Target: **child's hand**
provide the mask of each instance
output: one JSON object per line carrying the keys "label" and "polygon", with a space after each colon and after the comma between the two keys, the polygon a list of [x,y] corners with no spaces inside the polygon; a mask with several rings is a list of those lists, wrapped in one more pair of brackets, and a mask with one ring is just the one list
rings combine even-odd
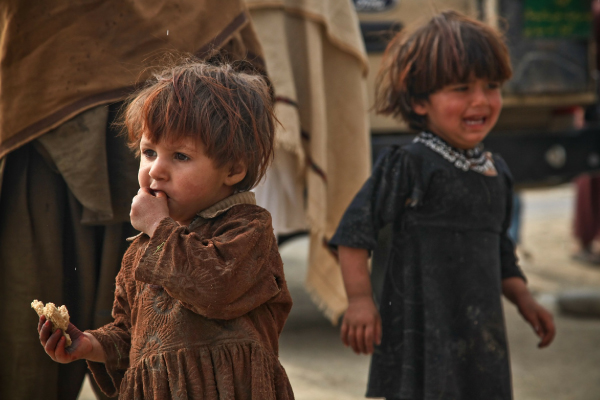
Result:
{"label": "child's hand", "polygon": [[553,340],[556,332],[552,314],[542,306],[531,296],[530,296],[517,303],[518,310],[526,321],[533,327],[534,331],[541,339],[538,345],[539,348],[547,347]]}
{"label": "child's hand", "polygon": [[47,320],[45,316],[41,316],[38,325],[38,330],[40,341],[48,355],[55,361],[61,363],[68,363],[80,359],[87,359],[92,352],[94,347],[92,342],[89,337],[78,329],[70,322],[67,331],[72,340],[72,345],[65,349],[66,339],[59,328],[52,334],[52,323]]}
{"label": "child's hand", "polygon": [[552,341],[555,335],[555,326],[553,320],[552,314],[539,304],[533,297],[529,291],[523,279],[519,277],[512,277],[503,280],[502,285],[503,294],[516,306],[523,317],[532,327],[541,340],[538,345],[539,348],[547,347]]}
{"label": "child's hand", "polygon": [[169,217],[169,211],[167,201],[167,196],[161,191],[154,192],[148,188],[141,188],[133,199],[130,213],[131,223],[134,228],[145,233],[149,236],[152,236],[156,228],[162,219]]}
{"label": "child's hand", "polygon": [[373,300],[371,296],[361,296],[349,299],[349,306],[344,316],[341,328],[341,338],[344,344],[351,347],[358,354],[372,354],[374,350],[374,344],[380,344],[382,328],[381,323],[381,319]]}

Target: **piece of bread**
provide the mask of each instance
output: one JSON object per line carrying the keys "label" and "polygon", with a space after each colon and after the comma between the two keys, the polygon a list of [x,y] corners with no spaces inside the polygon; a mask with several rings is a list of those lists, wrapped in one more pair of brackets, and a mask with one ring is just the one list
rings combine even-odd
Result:
{"label": "piece of bread", "polygon": [[57,308],[54,303],[49,302],[45,306],[41,301],[35,300],[31,304],[31,306],[37,313],[40,318],[43,314],[46,318],[46,319],[51,321],[52,325],[52,332],[54,333],[57,329],[61,330],[66,339],[66,347],[70,346],[72,342],[71,338],[66,332],[69,324],[70,318],[68,311],[65,305],[63,305]]}

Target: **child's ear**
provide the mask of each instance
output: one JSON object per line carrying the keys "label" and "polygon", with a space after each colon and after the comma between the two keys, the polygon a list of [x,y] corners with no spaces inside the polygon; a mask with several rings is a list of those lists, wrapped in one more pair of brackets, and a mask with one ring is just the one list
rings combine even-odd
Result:
{"label": "child's ear", "polygon": [[233,186],[242,181],[245,177],[247,173],[247,168],[244,162],[240,161],[233,164],[230,169],[229,173],[225,179],[225,184],[229,186]]}
{"label": "child's ear", "polygon": [[427,111],[426,100],[415,100],[413,101],[412,102],[412,108],[415,113],[422,116],[426,116],[427,115]]}

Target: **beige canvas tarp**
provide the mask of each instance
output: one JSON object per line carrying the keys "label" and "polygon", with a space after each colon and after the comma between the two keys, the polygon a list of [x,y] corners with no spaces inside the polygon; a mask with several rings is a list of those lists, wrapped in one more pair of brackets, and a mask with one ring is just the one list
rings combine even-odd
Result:
{"label": "beige canvas tarp", "polygon": [[368,176],[370,169],[370,148],[366,86],[367,60],[356,14],[350,1],[316,0],[289,0],[271,1],[247,0],[254,26],[262,45],[268,74],[273,81],[277,98],[276,113],[282,125],[277,132],[275,162],[266,180],[257,190],[257,198],[274,216],[274,226],[284,232],[302,229],[304,223],[310,231],[309,264],[305,287],[327,316],[335,323],[346,308],[347,303],[340,270],[335,255],[328,249],[327,242],[334,232],[345,209]]}

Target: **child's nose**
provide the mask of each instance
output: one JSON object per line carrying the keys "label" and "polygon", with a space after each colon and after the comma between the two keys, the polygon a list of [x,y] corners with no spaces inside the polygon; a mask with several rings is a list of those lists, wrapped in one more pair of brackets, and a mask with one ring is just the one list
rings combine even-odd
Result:
{"label": "child's nose", "polygon": [[154,180],[162,180],[166,179],[168,175],[168,171],[167,167],[162,159],[157,157],[152,164],[149,170],[149,176]]}
{"label": "child's nose", "polygon": [[477,86],[473,89],[472,94],[472,101],[473,105],[484,105],[488,103],[488,98],[486,93],[485,88]]}

